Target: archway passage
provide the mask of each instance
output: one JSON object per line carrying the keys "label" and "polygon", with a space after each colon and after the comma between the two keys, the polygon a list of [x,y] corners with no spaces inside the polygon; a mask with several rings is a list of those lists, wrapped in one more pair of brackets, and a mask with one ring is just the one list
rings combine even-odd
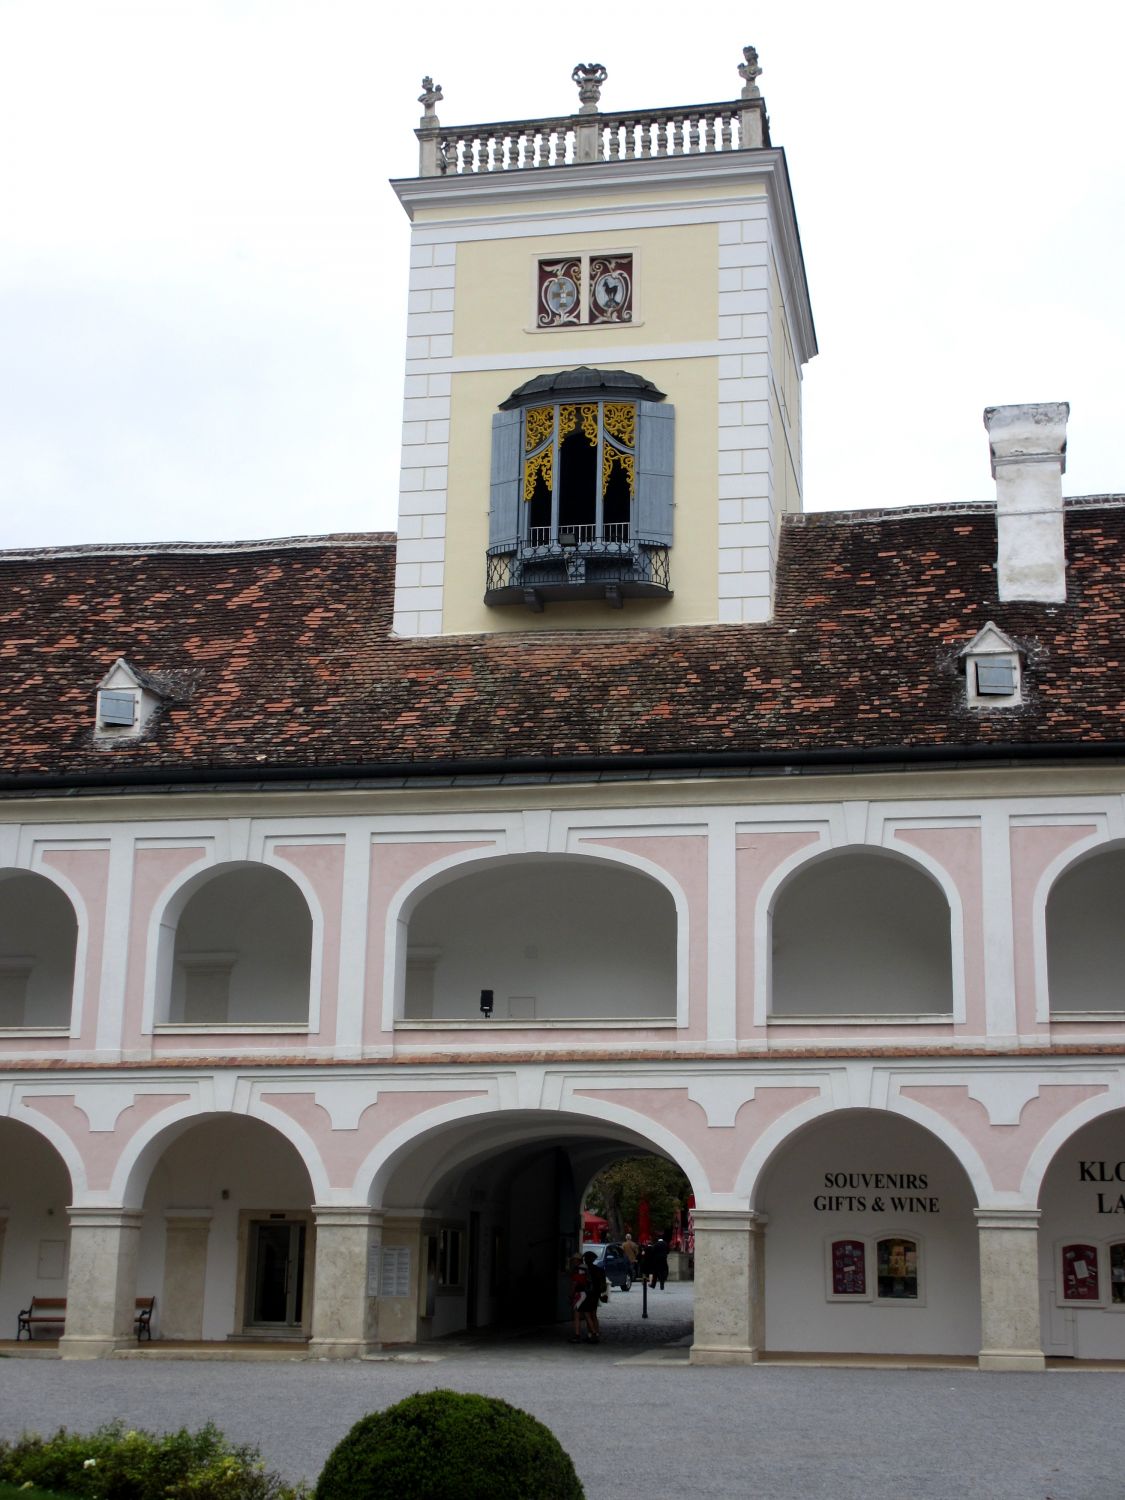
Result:
{"label": "archway passage", "polygon": [[[582,1247],[582,1201],[586,1187],[598,1171],[625,1156],[661,1155],[651,1143],[628,1129],[575,1115],[529,1111],[513,1111],[435,1129],[400,1151],[376,1184],[376,1197],[382,1209],[382,1253],[400,1257],[412,1273],[400,1296],[380,1300],[379,1337],[383,1344],[412,1343],[482,1328],[518,1330],[541,1325],[552,1340],[565,1336],[571,1313],[570,1259]],[[668,1304],[664,1321],[643,1329],[641,1289],[609,1292],[620,1327],[619,1341],[654,1341],[680,1339],[690,1334],[690,1293]]]}
{"label": "archway passage", "polygon": [[948,1015],[952,1010],[950,910],[945,895],[934,880],[910,861],[885,851],[863,850],[827,855],[799,868],[777,894],[773,905],[771,1014],[777,1017],[895,1015]]}
{"label": "archway passage", "polygon": [[309,1175],[295,1148],[269,1125],[243,1116],[213,1116],[180,1128],[155,1144],[160,1151],[147,1182],[137,1268],[137,1295],[157,1295],[156,1329],[161,1340],[220,1341],[231,1339],[294,1340],[310,1336],[315,1242],[311,1209],[313,1193]]}
{"label": "archway passage", "polygon": [[19,871],[0,871],[0,1028],[49,1029],[69,1026],[71,1016],[78,921],[71,903],[59,888],[41,874]]}
{"label": "archway passage", "polygon": [[1059,1149],[1045,1175],[1040,1195],[1039,1254],[1041,1330],[1045,1355],[1058,1357],[1125,1360],[1125,1111],[1112,1112],[1084,1125]]}
{"label": "archway passage", "polygon": [[493,992],[496,1021],[675,1019],[677,915],[671,894],[653,878],[622,865],[558,856],[508,860],[478,865],[423,895],[410,914],[404,1013],[407,1019],[480,1019],[479,992]]}
{"label": "archway passage", "polygon": [[1050,1012],[1065,1016],[1088,1014],[1120,1016],[1125,1009],[1125,924],[1121,919],[1125,906],[1125,849],[1116,848],[1092,854],[1064,872],[1051,890],[1046,909],[1046,932]]}
{"label": "archway passage", "polygon": [[[12,1119],[0,1119],[0,1329],[5,1337],[14,1337],[19,1312],[29,1306],[33,1296],[59,1298],[67,1295],[69,1232],[67,1209],[73,1197],[69,1171],[54,1147],[33,1129]],[[46,1328],[42,1332],[57,1334],[59,1330]]]}
{"label": "archway passage", "polygon": [[776,1150],[762,1177],[754,1206],[768,1217],[765,1238],[764,1341],[769,1352],[975,1355],[980,1347],[979,1249],[974,1214],[976,1199],[967,1175],[947,1146],[920,1126],[901,1117],[873,1111],[843,1111],[813,1122]]}

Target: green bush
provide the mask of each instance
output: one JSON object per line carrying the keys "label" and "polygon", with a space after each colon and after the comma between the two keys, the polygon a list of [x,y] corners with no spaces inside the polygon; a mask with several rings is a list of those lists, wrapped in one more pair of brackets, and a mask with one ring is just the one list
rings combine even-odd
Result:
{"label": "green bush", "polygon": [[57,1496],[52,1492],[39,1489],[28,1485],[18,1486],[5,1483],[0,1480],[0,1500],[66,1500],[66,1497]]}
{"label": "green bush", "polygon": [[440,1390],[413,1396],[357,1422],[329,1456],[315,1488],[315,1500],[584,1500],[584,1492],[570,1459],[550,1430],[529,1414],[496,1398]]}
{"label": "green bush", "polygon": [[246,1445],[232,1445],[210,1422],[196,1433],[183,1429],[166,1435],[126,1429],[121,1422],[104,1425],[87,1436],[61,1429],[49,1438],[26,1434],[14,1443],[0,1442],[0,1481],[21,1487],[28,1485],[76,1497],[80,1500],[301,1500],[307,1493],[305,1486],[285,1486],[278,1475],[266,1470],[256,1449]]}

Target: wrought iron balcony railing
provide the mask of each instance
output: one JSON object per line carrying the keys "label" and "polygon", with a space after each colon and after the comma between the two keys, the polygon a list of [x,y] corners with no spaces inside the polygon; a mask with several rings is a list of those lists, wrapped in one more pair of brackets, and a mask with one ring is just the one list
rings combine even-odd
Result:
{"label": "wrought iron balcony railing", "polygon": [[619,608],[625,598],[670,598],[669,548],[596,539],[569,547],[552,540],[540,545],[524,544],[518,551],[487,556],[485,603],[492,604],[523,603],[535,611],[541,610],[545,602],[584,599],[602,599]]}
{"label": "wrought iron balcony railing", "polygon": [[585,547],[598,542],[617,544],[629,542],[630,522],[604,523],[600,529],[595,524],[567,525],[561,524],[556,527],[530,527],[528,533],[527,548],[540,548],[554,545],[565,548],[579,546]]}

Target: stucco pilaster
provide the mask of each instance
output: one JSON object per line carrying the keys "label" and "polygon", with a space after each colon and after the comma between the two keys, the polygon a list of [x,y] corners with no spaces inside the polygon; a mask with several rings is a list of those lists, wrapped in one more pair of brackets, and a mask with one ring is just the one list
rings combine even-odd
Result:
{"label": "stucco pilaster", "polygon": [[1045,1364],[1041,1341],[1038,1271],[1038,1211],[1025,1209],[977,1209],[976,1214],[980,1246],[981,1341],[978,1365],[983,1370],[1042,1370]]}
{"label": "stucco pilaster", "polygon": [[90,1208],[70,1206],[68,1212],[70,1223],[70,1244],[65,1331],[58,1344],[62,1358],[96,1358],[128,1345],[134,1338],[136,1275],[142,1213],[118,1208]]}
{"label": "stucco pilaster", "polygon": [[330,1207],[313,1204],[316,1239],[310,1354],[324,1358],[356,1357],[379,1345],[378,1300],[369,1284],[369,1268],[382,1241],[382,1214],[366,1206]]}
{"label": "stucco pilaster", "polygon": [[695,1244],[695,1333],[690,1355],[692,1364],[728,1365],[753,1363],[759,1358],[764,1340],[764,1216],[750,1211],[706,1211],[697,1209],[694,1214]]}
{"label": "stucco pilaster", "polygon": [[198,1340],[202,1338],[208,1240],[211,1223],[211,1214],[202,1210],[167,1210],[166,1218],[163,1294],[155,1309],[161,1338],[179,1340]]}

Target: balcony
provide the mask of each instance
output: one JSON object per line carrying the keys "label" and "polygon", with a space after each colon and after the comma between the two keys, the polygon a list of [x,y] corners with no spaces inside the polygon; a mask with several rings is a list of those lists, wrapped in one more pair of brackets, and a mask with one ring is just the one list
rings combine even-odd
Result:
{"label": "balcony", "polygon": [[485,602],[489,604],[522,604],[539,613],[549,601],[604,600],[613,608],[621,608],[626,598],[671,599],[668,547],[632,539],[630,523],[621,523],[530,528],[526,540],[519,543],[516,550],[488,551]]}

